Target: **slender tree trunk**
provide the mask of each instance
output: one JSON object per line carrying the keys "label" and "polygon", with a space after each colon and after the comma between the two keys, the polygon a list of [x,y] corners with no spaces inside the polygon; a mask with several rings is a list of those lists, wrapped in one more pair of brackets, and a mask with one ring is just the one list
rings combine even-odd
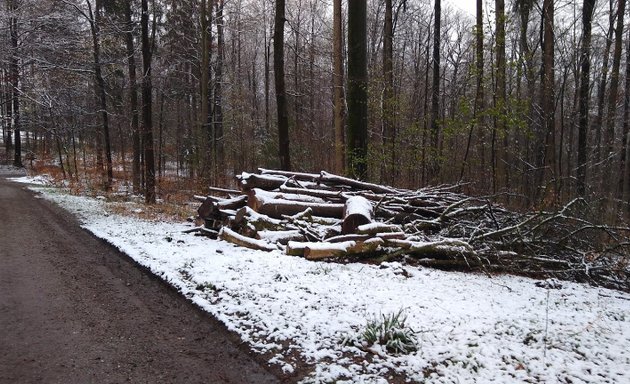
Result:
{"label": "slender tree trunk", "polygon": [[543,5],[543,57],[541,87],[541,108],[542,112],[541,131],[539,134],[539,142],[537,150],[537,170],[538,176],[536,181],[536,185],[539,189],[536,199],[553,196],[557,190],[551,185],[553,191],[547,191],[546,187],[548,182],[555,182],[554,178],[557,176],[555,152],[555,91],[554,83],[555,79],[554,64],[554,5],[553,0],[544,0]]}
{"label": "slender tree trunk", "polygon": [[[595,137],[594,164],[599,164],[602,157],[602,140],[605,103],[606,87],[608,83],[608,71],[609,55],[612,45],[615,19],[613,9],[613,0],[609,0],[609,23],[606,40],[605,48],[603,52],[602,66],[597,95],[597,113],[592,127],[595,129]],[[593,169],[597,171],[598,167]]]}
{"label": "slender tree trunk", "polygon": [[394,118],[395,109],[394,92],[393,65],[393,19],[392,0],[385,0],[385,14],[383,38],[383,65],[384,87],[382,106],[383,120],[383,130],[382,134],[383,140],[383,160],[384,164],[381,168],[381,179],[384,179],[385,175],[389,175],[390,179],[386,181],[393,185],[396,179],[395,164],[396,129]]}
{"label": "slender tree trunk", "polygon": [[579,102],[578,142],[577,167],[577,194],[583,197],[586,193],[586,173],[587,151],[588,123],[590,87],[590,57],[591,29],[595,0],[584,0],[582,12],[582,45],[580,55],[581,66],[580,75]]}
{"label": "slender tree trunk", "polygon": [[141,173],[140,154],[141,150],[138,105],[137,80],[133,28],[132,14],[131,7],[132,0],[125,0],[125,18],[126,30],[125,35],[129,82],[129,95],[131,114],[131,126],[133,154],[132,165],[132,184],[134,193],[139,193],[141,190]]}
{"label": "slender tree trunk", "polygon": [[97,167],[102,168],[102,159],[99,165],[98,156],[100,152],[98,142],[104,143],[105,147],[106,173],[103,178],[104,189],[108,190],[111,186],[113,178],[113,172],[111,152],[111,145],[109,129],[109,117],[107,108],[107,104],[105,82],[102,73],[100,43],[101,3],[97,1],[93,10],[90,0],[85,0],[88,7],[89,22],[92,36],[95,79],[95,91],[99,106],[102,124],[102,129],[101,134],[97,133]]}
{"label": "slender tree trunk", "polygon": [[10,26],[11,53],[10,62],[11,83],[12,93],[11,91],[12,109],[12,126],[14,137],[14,154],[13,165],[17,167],[22,167],[21,140],[21,126],[20,103],[20,94],[19,90],[20,84],[18,49],[18,21],[15,13],[18,7],[15,0],[9,0],[10,16],[9,20]]}
{"label": "slender tree trunk", "polygon": [[440,86],[440,55],[441,33],[441,0],[435,0],[434,7],[434,24],[433,47],[433,53],[432,57],[433,63],[432,91],[431,104],[431,124],[430,128],[431,132],[431,157],[429,169],[429,179],[436,182],[435,178],[439,175],[440,170],[439,151],[440,125],[439,127],[439,108]]}
{"label": "slender tree trunk", "polygon": [[290,153],[289,126],[287,104],[284,64],[284,36],[285,10],[285,0],[276,0],[275,20],[274,31],[274,70],[278,125],[279,153],[280,167],[284,170],[291,170]]}
{"label": "slender tree trunk", "polygon": [[604,154],[605,165],[602,180],[602,192],[607,193],[615,194],[615,187],[609,187],[616,184],[610,182],[612,164],[615,156],[615,127],[619,87],[619,73],[621,61],[623,29],[623,23],[625,11],[625,0],[619,0],[618,5],[617,22],[615,30],[615,38],[613,56],[613,60],[610,83],[610,92],[608,100],[608,107],[605,124],[605,138],[606,150]]}
{"label": "slender tree trunk", "polygon": [[475,67],[476,91],[473,109],[473,120],[470,124],[464,157],[462,163],[460,173],[460,180],[464,178],[464,173],[468,165],[469,154],[475,127],[476,127],[480,135],[483,128],[483,119],[480,115],[483,108],[483,102],[484,96],[483,87],[484,67],[483,50],[484,52],[483,41],[483,0],[477,0],[476,5],[476,23],[474,32],[475,40]]}
{"label": "slender tree trunk", "polygon": [[214,150],[214,136],[212,118],[212,106],[213,102],[211,88],[211,55],[212,33],[212,24],[213,0],[201,0],[201,10],[200,14],[201,36],[200,91],[200,101],[199,120],[201,128],[200,131],[205,135],[206,141],[203,145],[203,157],[202,173],[207,180],[211,176],[213,164]]}
{"label": "slender tree trunk", "polygon": [[216,79],[214,105],[214,149],[215,157],[214,161],[215,167],[215,175],[219,178],[215,181],[223,182],[223,176],[225,173],[225,166],[223,120],[223,94],[222,90],[223,74],[224,50],[224,21],[223,14],[224,0],[218,0],[217,7],[216,21],[217,25],[217,59],[215,71]]}
{"label": "slender tree trunk", "polygon": [[8,156],[13,148],[13,142],[12,127],[11,123],[12,119],[12,85],[10,72],[10,68],[8,69],[2,68],[2,82],[3,88],[2,93],[3,97],[2,104],[2,109],[6,118],[5,122],[3,125],[3,137],[5,146],[5,150]]}
{"label": "slender tree trunk", "polygon": [[[495,5],[496,17],[495,15],[496,31],[496,109],[498,114],[495,128],[499,138],[506,139],[508,134],[506,122],[507,118],[506,68],[506,49],[505,45],[506,41],[505,28],[505,4],[504,0],[496,0]],[[504,175],[506,185],[508,184],[507,169],[505,165],[506,159],[506,150],[505,139],[502,145],[496,145],[501,148],[497,152],[494,163],[495,171],[493,177],[493,193],[497,192],[499,182],[498,178]]]}
{"label": "slender tree trunk", "polygon": [[620,155],[621,161],[620,171],[621,169],[620,186],[621,196],[622,200],[625,204],[625,211],[630,213],[630,149],[628,145],[630,139],[629,134],[630,136],[630,39],[629,37],[627,46],[626,57],[624,106],[623,107],[624,113],[622,131],[622,146]]}
{"label": "slender tree trunk", "polygon": [[151,71],[151,60],[152,58],[151,45],[149,37],[149,21],[148,0],[141,0],[141,7],[142,13],[141,17],[142,41],[143,74],[142,91],[142,103],[143,139],[145,171],[145,202],[153,205],[156,201],[155,178],[155,171],[153,134],[152,113],[152,94]]}
{"label": "slender tree trunk", "polygon": [[345,167],[345,143],[344,120],[345,111],[344,92],[343,57],[342,18],[342,9],[341,0],[333,0],[333,62],[334,110],[335,156],[335,168],[337,173],[343,174]]}
{"label": "slender tree trunk", "polygon": [[348,137],[347,158],[347,168],[351,176],[360,179],[366,179],[368,170],[367,163],[368,136],[367,132],[368,120],[367,85],[367,0],[348,0],[348,92],[347,99],[348,107],[347,130]]}

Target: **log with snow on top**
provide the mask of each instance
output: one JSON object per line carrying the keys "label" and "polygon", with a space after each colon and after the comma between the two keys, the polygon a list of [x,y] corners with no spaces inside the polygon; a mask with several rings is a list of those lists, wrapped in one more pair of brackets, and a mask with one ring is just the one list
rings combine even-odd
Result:
{"label": "log with snow on top", "polygon": [[475,254],[474,248],[467,242],[457,239],[444,239],[433,241],[415,241],[394,239],[390,239],[385,241],[387,246],[397,247],[403,250],[407,253],[416,256],[444,256],[464,254]]}
{"label": "log with snow on top", "polygon": [[305,240],[304,235],[298,230],[283,230],[275,231],[264,230],[260,231],[257,231],[256,238],[271,243],[277,243],[285,245],[290,241],[296,241],[300,242]]}
{"label": "log with snow on top", "polygon": [[299,213],[309,208],[311,209],[313,214],[317,216],[340,218],[343,216],[344,204],[328,203],[319,198],[305,195],[289,194],[270,192],[256,188],[248,191],[248,206],[258,212],[279,219],[285,216],[291,216]]}
{"label": "log with snow on top", "polygon": [[271,251],[279,249],[275,245],[263,240],[254,239],[240,234],[224,226],[218,233],[219,238],[228,242],[244,247],[257,250]]}
{"label": "log with snow on top", "polygon": [[[427,265],[493,272],[513,272],[541,277],[554,277],[595,281],[607,287],[630,287],[630,268],[626,268],[630,247],[630,228],[609,226],[592,222],[588,214],[594,207],[582,199],[575,199],[556,211],[520,213],[508,210],[492,202],[498,196],[472,197],[457,192],[463,185],[426,187],[416,190],[401,189],[355,180],[325,172],[309,173],[259,169],[257,174],[244,172],[238,177],[240,191],[221,188],[209,188],[216,196],[194,196],[203,203],[198,212],[210,234],[215,234],[223,226],[221,237],[231,242],[258,249],[275,249],[276,244],[286,244],[286,253],[315,259],[358,255],[381,256],[380,260],[407,255],[413,256],[415,262]],[[196,227],[189,232],[202,233]]]}
{"label": "log with snow on top", "polygon": [[210,196],[207,197],[197,211],[200,218],[204,219],[217,218],[220,214],[220,210],[235,210],[245,206],[247,203],[247,195],[241,195],[236,197],[228,199],[223,199]]}
{"label": "log with snow on top", "polygon": [[309,260],[316,260],[330,258],[337,258],[347,256],[374,253],[384,244],[384,240],[376,238],[371,238],[364,241],[346,241],[333,243],[329,242],[295,242],[291,241],[287,244],[286,253],[293,256],[303,256]]}

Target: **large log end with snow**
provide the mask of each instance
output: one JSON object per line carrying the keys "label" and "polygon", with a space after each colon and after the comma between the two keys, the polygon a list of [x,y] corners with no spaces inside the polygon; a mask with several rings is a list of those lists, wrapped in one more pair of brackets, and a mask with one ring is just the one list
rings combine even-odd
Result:
{"label": "large log end with snow", "polygon": [[344,211],[342,227],[342,234],[347,234],[356,233],[357,228],[362,225],[368,224],[372,222],[373,212],[372,204],[365,198],[361,196],[351,196],[346,201],[344,207]]}

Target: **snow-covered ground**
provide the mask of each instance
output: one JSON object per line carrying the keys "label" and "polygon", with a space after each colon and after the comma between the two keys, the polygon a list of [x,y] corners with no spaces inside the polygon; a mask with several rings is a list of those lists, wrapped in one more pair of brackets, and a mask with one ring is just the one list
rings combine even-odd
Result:
{"label": "snow-covered ground", "polygon": [[[192,224],[145,221],[112,213],[104,199],[71,196],[60,190],[41,186],[35,188],[43,196],[77,215],[87,230],[108,241],[178,289],[189,299],[221,320],[255,350],[270,356],[270,364],[278,364],[288,373],[293,371],[297,358],[314,365],[314,371],[303,381],[310,383],[334,382],[387,383],[396,375],[412,382],[447,383],[503,383],[526,382],[563,383],[630,383],[630,294],[566,282],[540,281],[510,276],[489,277],[484,275],[440,271],[391,263],[375,265],[314,262],[280,253],[246,250],[227,243],[182,233]],[[418,350],[406,354],[392,355],[382,347],[342,341],[359,338],[369,322],[401,311],[406,317],[406,325],[414,331]],[[21,178],[24,183],[33,179]]]}

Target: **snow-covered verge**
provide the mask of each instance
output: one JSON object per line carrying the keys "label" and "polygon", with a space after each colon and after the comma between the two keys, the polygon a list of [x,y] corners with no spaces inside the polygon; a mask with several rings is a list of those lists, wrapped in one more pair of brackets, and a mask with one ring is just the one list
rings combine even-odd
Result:
{"label": "snow-covered verge", "polygon": [[[111,213],[105,200],[69,195],[58,189],[34,187],[43,196],[77,215],[87,230],[108,241],[178,289],[189,299],[221,320],[255,350],[271,356],[270,363],[279,365],[288,373],[292,372],[299,359],[314,366],[313,371],[303,382],[340,382],[387,383],[395,376],[415,382],[446,383],[530,382],[613,383],[630,382],[630,294],[566,282],[542,282],[520,277],[481,275],[440,271],[391,263],[376,265],[313,262],[279,253],[246,250],[230,244],[182,233],[190,224],[151,222]],[[360,336],[368,321],[401,311],[407,316],[406,325],[414,330],[418,350],[405,354],[393,356],[382,348],[342,342]]]}

